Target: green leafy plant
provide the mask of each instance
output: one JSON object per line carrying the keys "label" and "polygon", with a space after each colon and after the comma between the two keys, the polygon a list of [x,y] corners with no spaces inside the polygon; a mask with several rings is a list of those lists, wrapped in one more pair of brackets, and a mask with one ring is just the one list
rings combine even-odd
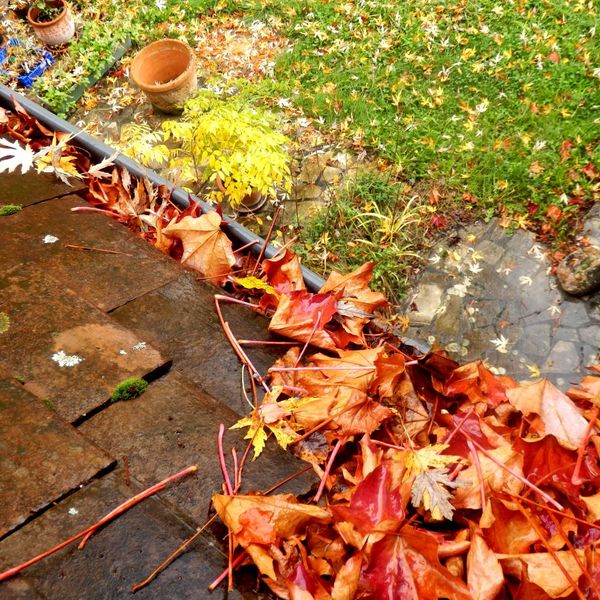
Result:
{"label": "green leafy plant", "polygon": [[129,378],[118,384],[112,392],[111,399],[114,402],[132,399],[139,397],[147,388],[148,384],[145,380],[136,378]]}
{"label": "green leafy plant", "polygon": [[41,23],[53,21],[55,19],[64,11],[64,4],[60,2],[55,2],[43,0],[39,0],[35,3],[35,7],[39,9],[39,12],[36,17],[36,21]]}
{"label": "green leafy plant", "polygon": [[181,120],[163,122],[164,141],[176,146],[168,152],[170,167],[180,171],[189,178],[203,185],[209,182],[215,183],[219,188],[210,192],[210,198],[219,201],[226,198],[234,208],[242,203],[245,197],[256,191],[275,200],[278,187],[287,192],[291,190],[290,159],[287,149],[288,138],[277,131],[277,121],[273,114],[265,110],[247,105],[243,98],[223,99],[213,92],[203,91],[186,103]]}

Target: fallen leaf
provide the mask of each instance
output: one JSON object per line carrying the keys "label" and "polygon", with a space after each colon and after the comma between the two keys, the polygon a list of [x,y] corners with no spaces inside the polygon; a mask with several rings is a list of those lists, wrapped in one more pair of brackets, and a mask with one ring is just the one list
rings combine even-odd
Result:
{"label": "fallen leaf", "polygon": [[329,507],[336,520],[350,522],[360,533],[364,535],[374,532],[392,532],[397,531],[403,522],[405,501],[400,490],[403,467],[395,461],[385,461],[371,472],[355,489],[348,505],[330,505]]}
{"label": "fallen leaf", "polygon": [[271,259],[264,260],[262,266],[269,283],[280,293],[288,293],[294,291],[304,290],[305,286],[300,263],[300,259],[297,255],[286,249],[284,252]]}
{"label": "fallen leaf", "polygon": [[[575,590],[556,561],[557,559],[565,571],[569,574],[573,581],[577,582],[583,572],[574,555],[571,551],[560,551],[553,554],[537,552],[528,554],[508,555],[497,555],[505,574],[512,575],[520,579],[526,579],[542,588],[551,598],[561,598],[569,595]],[[583,550],[575,550],[581,563],[585,562]]]}
{"label": "fallen leaf", "polygon": [[403,528],[399,536],[389,535],[372,546],[369,561],[363,567],[357,596],[362,599],[378,600],[382,599],[399,600],[437,600],[441,598],[450,598],[454,600],[471,600],[471,596],[465,583],[453,575],[439,563],[437,556],[438,544],[433,536],[427,533],[418,531],[408,525]]}
{"label": "fallen leaf", "polygon": [[5,139],[0,138],[0,173],[5,172],[13,173],[19,166],[23,175],[31,169],[35,155],[33,151],[29,145],[23,146],[17,141],[11,142]]}
{"label": "fallen leaf", "polygon": [[545,431],[539,432],[546,435],[554,435],[563,446],[570,449],[576,449],[581,445],[585,437],[588,423],[574,403],[548,380],[542,379],[537,382],[522,384],[506,392],[510,403],[527,416],[533,413],[540,415]]}
{"label": "fallen leaf", "polygon": [[337,347],[329,332],[325,330],[325,326],[332,318],[336,311],[336,301],[333,295],[327,293],[313,294],[304,290],[300,290],[282,294],[280,301],[269,325],[269,331],[276,333],[289,338],[305,342],[309,340],[312,345],[329,350],[337,351]]}
{"label": "fallen leaf", "polygon": [[[486,498],[497,492],[507,492],[511,494],[519,494],[524,484],[508,471],[512,471],[523,477],[523,456],[508,446],[488,450],[487,452],[506,468],[501,467],[495,462],[479,451],[477,452],[483,479],[483,485]],[[465,483],[465,487],[461,487],[456,490],[453,504],[457,508],[479,509],[483,508],[481,502],[479,470],[472,464],[466,469],[460,472],[460,477]]]}
{"label": "fallen leaf", "polygon": [[231,242],[225,233],[220,228],[222,221],[220,216],[216,212],[212,211],[195,218],[188,215],[178,222],[171,221],[167,227],[163,229],[164,236],[181,239],[184,250],[181,263],[198,271],[215,283],[222,283],[228,275],[235,260]]}
{"label": "fallen leaf", "polygon": [[494,600],[504,585],[504,575],[500,564],[495,554],[489,547],[482,536],[478,533],[474,533],[471,539],[471,543],[467,557],[467,581],[473,600]]}
{"label": "fallen leaf", "polygon": [[349,558],[338,572],[335,579],[331,595],[331,600],[354,600],[360,577],[362,560],[358,554]]}

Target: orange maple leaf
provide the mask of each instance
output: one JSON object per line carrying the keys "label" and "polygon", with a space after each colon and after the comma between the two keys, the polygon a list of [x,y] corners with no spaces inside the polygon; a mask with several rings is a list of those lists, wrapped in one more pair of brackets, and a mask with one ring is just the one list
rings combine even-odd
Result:
{"label": "orange maple leaf", "polygon": [[219,284],[223,282],[236,260],[232,250],[231,242],[224,232],[220,229],[221,217],[215,212],[210,212],[198,217],[187,216],[176,223],[172,222],[163,230],[163,234],[168,237],[181,239],[184,251],[181,261],[182,263],[200,272],[215,283]]}

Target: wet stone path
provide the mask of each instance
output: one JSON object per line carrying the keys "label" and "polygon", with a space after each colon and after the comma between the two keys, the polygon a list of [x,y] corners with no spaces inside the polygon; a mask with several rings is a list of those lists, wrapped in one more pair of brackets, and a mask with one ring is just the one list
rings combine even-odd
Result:
{"label": "wet stone path", "polygon": [[410,300],[407,314],[410,324],[406,335],[446,349],[451,357],[462,362],[480,359],[485,360],[496,373],[509,375],[521,380],[547,376],[563,390],[583,376],[586,366],[598,361],[600,346],[600,296],[575,298],[562,292],[550,270],[550,265],[542,247],[536,243],[534,234],[519,230],[510,236],[495,220],[488,224],[475,224],[460,232],[458,244],[436,246]]}
{"label": "wet stone path", "polygon": [[[83,551],[71,546],[0,585],[0,599],[93,600],[131,598],[130,587],[144,578],[210,517],[210,496],[220,491],[222,479],[216,452],[216,438],[220,422],[228,427],[249,410],[242,393],[241,367],[223,334],[212,299],[218,289],[203,281],[105,215],[71,210],[86,203],[79,191],[30,172],[26,176],[0,174],[0,203],[21,204],[22,211],[0,219],[0,570],[8,569],[74,535],[138,492],[195,463],[199,471],[129,511],[94,535]],[[213,524],[186,553],[136,597],[165,600],[209,597],[207,587],[226,567],[225,531]],[[303,465],[275,446],[259,462],[247,466],[243,483],[247,489],[266,490],[295,472]],[[266,321],[239,306],[227,306],[224,314],[237,336],[267,340]],[[111,393],[119,383],[130,377],[145,378],[151,384],[140,398],[111,403]],[[221,586],[211,598],[257,598],[252,581],[229,594]],[[281,487],[281,492],[308,493],[314,479],[303,474]],[[253,351],[254,362],[265,371],[277,357],[275,351]],[[242,432],[226,432],[225,446],[243,450]]]}

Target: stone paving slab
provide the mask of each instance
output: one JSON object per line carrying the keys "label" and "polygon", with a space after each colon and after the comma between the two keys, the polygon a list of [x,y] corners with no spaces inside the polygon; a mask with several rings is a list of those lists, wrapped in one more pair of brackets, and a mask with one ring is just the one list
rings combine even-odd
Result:
{"label": "stone paving slab", "polygon": [[[146,392],[137,399],[115,403],[81,425],[79,429],[83,434],[116,457],[126,458],[130,474],[146,487],[191,464],[199,465],[198,475],[188,478],[162,495],[173,508],[198,525],[206,521],[212,495],[221,491],[223,480],[218,461],[217,448],[217,433],[221,422],[228,428],[237,421],[238,416],[220,402],[200,391],[198,387],[181,374],[173,371],[150,385]],[[244,489],[265,490],[307,465],[272,444],[256,462],[248,461],[243,476]],[[296,478],[281,487],[278,491],[299,494],[308,493],[316,478],[308,474]],[[240,430],[226,432],[224,440],[228,461],[230,457],[229,448],[236,447],[240,457],[247,445]]]}
{"label": "stone paving slab", "polygon": [[561,292],[553,275],[543,247],[536,242],[533,234],[521,230],[509,235],[493,220],[489,225],[476,224],[462,231],[460,244],[449,247],[442,245],[435,249],[411,299],[413,311],[406,312],[411,324],[406,336],[424,339],[447,350],[452,358],[461,361],[483,359],[499,373],[505,373],[520,379],[534,379],[544,374],[564,389],[585,374],[585,367],[597,361],[600,348],[600,317],[591,299],[576,299]]}
{"label": "stone paving slab", "polygon": [[[227,594],[222,587],[210,595],[206,588],[226,566],[226,558],[217,542],[209,535],[202,535],[190,549],[173,563],[149,586],[131,596],[130,587],[143,579],[189,536],[195,531],[181,522],[154,497],[134,507],[94,535],[83,550],[71,546],[31,567],[11,583],[0,583],[0,600],[13,600],[12,590],[16,582],[22,580],[47,600],[129,600],[133,597],[143,600],[196,600],[200,598],[230,599],[257,598],[254,594],[246,595],[239,591]],[[125,486],[122,472],[115,472],[95,481],[62,501],[39,517],[0,542],[0,568],[9,568],[55,545],[91,524],[140,490]]]}
{"label": "stone paving slab", "polygon": [[[110,314],[116,321],[133,331],[173,359],[175,367],[198,385],[202,390],[223,402],[239,414],[245,414],[249,408],[241,393],[241,365],[224,334],[216,314],[213,299],[215,293],[220,293],[219,289],[203,281],[198,281],[196,274],[187,272],[176,280],[131,302]],[[269,339],[266,319],[241,306],[223,303],[223,314],[238,339]],[[264,373],[281,354],[280,350],[262,346],[246,350],[257,369]]]}
{"label": "stone paving slab", "polygon": [[71,186],[64,183],[51,174],[30,174],[22,175],[19,169],[15,173],[0,173],[0,204],[15,204],[23,206],[29,206],[49,199],[87,189],[86,185],[74,179]]}
{"label": "stone paving slab", "polygon": [[39,398],[46,401],[65,419],[72,422],[106,402],[115,386],[126,378],[145,376],[168,364],[167,360],[141,338],[120,326],[90,304],[86,303],[46,273],[43,267],[28,265],[0,275],[0,310],[9,316],[8,330],[0,336],[0,365],[15,377],[22,378],[27,389]]}
{"label": "stone paving slab", "polygon": [[37,399],[24,390],[20,384],[0,378],[0,507],[0,538],[52,502],[91,479],[100,471],[110,466],[114,460],[94,446],[72,426],[66,423]]}
{"label": "stone paving slab", "polygon": [[[92,212],[72,212],[71,208],[87,206],[87,202],[76,196],[72,195],[29,207],[19,213],[0,219],[0,233],[2,237],[0,248],[0,264],[10,267],[22,263],[35,261],[51,275],[101,310],[107,312],[180,276],[184,269],[180,265],[131,232],[124,226],[108,216]],[[69,248],[68,245],[91,247],[110,251],[104,252]]]}

